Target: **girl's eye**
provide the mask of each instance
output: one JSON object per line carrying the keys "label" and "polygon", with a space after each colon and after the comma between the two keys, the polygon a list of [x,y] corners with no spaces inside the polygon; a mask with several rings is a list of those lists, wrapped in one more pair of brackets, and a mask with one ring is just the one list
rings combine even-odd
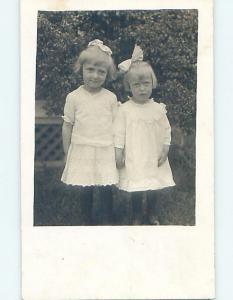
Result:
{"label": "girl's eye", "polygon": [[85,69],[88,71],[91,72],[93,71],[93,68],[89,67]]}

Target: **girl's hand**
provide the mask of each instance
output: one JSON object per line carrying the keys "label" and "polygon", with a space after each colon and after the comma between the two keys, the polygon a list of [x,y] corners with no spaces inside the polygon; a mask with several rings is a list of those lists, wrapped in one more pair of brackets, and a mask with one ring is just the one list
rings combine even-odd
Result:
{"label": "girl's hand", "polygon": [[163,164],[164,164],[167,159],[168,155],[169,149],[170,146],[168,145],[163,145],[163,147],[162,152],[158,161],[158,167],[159,167]]}
{"label": "girl's hand", "polygon": [[123,168],[125,164],[124,159],[124,149],[119,148],[115,148],[115,155],[117,169],[118,168],[120,169]]}
{"label": "girl's hand", "polygon": [[64,160],[63,158],[64,165],[66,165],[67,157],[68,152],[64,154]]}

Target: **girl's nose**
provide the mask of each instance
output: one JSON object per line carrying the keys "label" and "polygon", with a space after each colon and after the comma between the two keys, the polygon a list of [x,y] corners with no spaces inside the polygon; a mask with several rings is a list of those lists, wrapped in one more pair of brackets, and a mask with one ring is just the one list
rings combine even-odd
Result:
{"label": "girl's nose", "polygon": [[93,72],[93,77],[96,78],[98,77],[98,73],[97,72]]}
{"label": "girl's nose", "polygon": [[140,85],[140,91],[144,91],[145,87],[144,89],[144,85]]}

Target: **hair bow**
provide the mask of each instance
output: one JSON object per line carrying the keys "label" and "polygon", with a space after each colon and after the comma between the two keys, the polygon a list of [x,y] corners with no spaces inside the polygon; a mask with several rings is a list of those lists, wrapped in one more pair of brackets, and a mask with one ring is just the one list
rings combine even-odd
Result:
{"label": "hair bow", "polygon": [[110,56],[112,55],[112,51],[111,50],[108,46],[104,45],[102,41],[98,39],[96,39],[94,40],[90,42],[89,41],[88,47],[92,46],[96,46],[101,50],[106,53]]}
{"label": "hair bow", "polygon": [[143,51],[140,46],[136,45],[135,45],[131,59],[126,60],[122,62],[118,65],[118,67],[120,70],[120,71],[124,72],[124,73],[128,71],[132,63],[138,61],[143,61]]}

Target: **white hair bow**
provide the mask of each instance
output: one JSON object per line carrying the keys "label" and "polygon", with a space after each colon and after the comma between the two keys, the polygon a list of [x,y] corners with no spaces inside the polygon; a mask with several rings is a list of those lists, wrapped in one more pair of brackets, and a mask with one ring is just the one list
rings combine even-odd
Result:
{"label": "white hair bow", "polygon": [[96,39],[94,40],[90,42],[89,41],[88,47],[92,46],[96,46],[104,52],[108,54],[110,56],[112,55],[112,51],[111,50],[108,46],[104,45],[102,41],[98,39]]}
{"label": "white hair bow", "polygon": [[140,46],[136,45],[135,45],[132,56],[132,58],[124,61],[119,64],[118,67],[120,71],[124,72],[124,73],[128,71],[132,63],[138,61],[143,61],[143,51]]}

